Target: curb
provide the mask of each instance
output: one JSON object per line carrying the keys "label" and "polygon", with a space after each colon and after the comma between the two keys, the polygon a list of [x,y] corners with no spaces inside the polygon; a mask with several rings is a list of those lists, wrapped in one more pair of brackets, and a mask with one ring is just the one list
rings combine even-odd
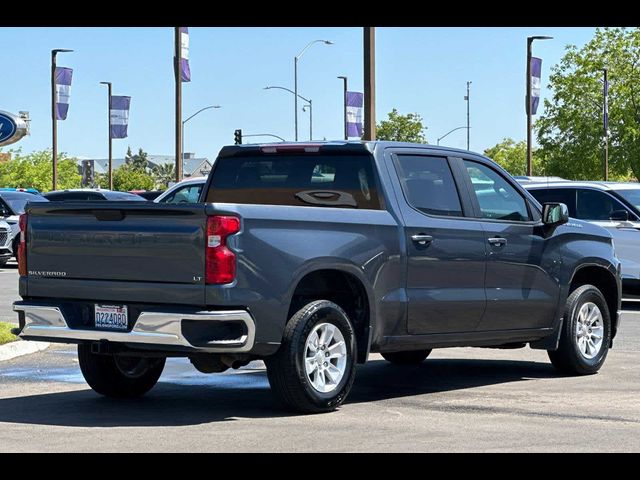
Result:
{"label": "curb", "polygon": [[51,345],[47,342],[42,342],[18,340],[4,345],[0,346],[0,361],[9,360],[21,356],[38,352],[44,350]]}

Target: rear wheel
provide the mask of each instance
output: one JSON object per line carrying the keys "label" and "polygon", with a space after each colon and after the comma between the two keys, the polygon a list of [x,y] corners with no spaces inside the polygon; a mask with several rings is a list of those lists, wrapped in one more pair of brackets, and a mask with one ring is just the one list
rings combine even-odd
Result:
{"label": "rear wheel", "polygon": [[416,365],[421,363],[428,357],[431,352],[431,349],[424,350],[408,351],[394,352],[390,352],[382,353],[383,358],[388,361],[394,364],[401,365]]}
{"label": "rear wheel", "polygon": [[604,363],[608,352],[611,336],[611,320],[607,304],[601,292],[595,287],[591,285],[585,285],[576,289],[567,299],[565,313],[559,345],[557,350],[548,352],[549,358],[556,369],[563,373],[573,375],[583,375],[596,373]]}
{"label": "rear wheel", "polygon": [[165,363],[165,358],[153,358],[96,354],[91,352],[91,344],[79,344],[78,349],[78,359],[83,376],[91,388],[98,393],[110,397],[129,398],[143,395],[155,386],[163,370]]}
{"label": "rear wheel", "polygon": [[308,413],[316,413],[332,411],[339,407],[345,400],[353,384],[355,373],[355,363],[356,341],[352,325],[346,313],[335,303],[325,300],[318,300],[309,303],[292,316],[285,328],[281,345],[277,353],[265,359],[268,377],[272,390],[285,406],[290,409]]}

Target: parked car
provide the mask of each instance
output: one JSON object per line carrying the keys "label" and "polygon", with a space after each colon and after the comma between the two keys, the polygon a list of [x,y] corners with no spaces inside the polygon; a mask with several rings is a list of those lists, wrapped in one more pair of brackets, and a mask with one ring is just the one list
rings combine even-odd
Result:
{"label": "parked car", "polygon": [[164,190],[155,190],[151,191],[141,190],[131,190],[133,191],[129,191],[129,193],[138,195],[148,201],[152,201],[154,200],[163,193],[164,193]]}
{"label": "parked car", "polygon": [[70,189],[66,190],[53,191],[43,194],[49,201],[145,201],[145,199],[137,195],[126,192],[115,191],[99,189]]}
{"label": "parked car", "polygon": [[549,183],[554,182],[566,181],[567,180],[557,176],[513,176],[518,182],[522,184],[529,183],[541,183],[545,182]]}
{"label": "parked car", "polygon": [[640,295],[640,183],[592,182],[576,182],[567,181],[550,184],[531,183],[523,186],[540,202],[561,202],[567,205],[571,217],[587,221],[607,229],[613,237],[617,255],[622,264],[622,284],[625,295]]}
{"label": "parked car", "polygon": [[19,292],[23,300],[13,303],[19,317],[18,334],[24,339],[78,344],[79,366],[88,384],[98,393],[119,398],[143,395],[157,383],[167,356],[186,356],[198,371],[213,374],[263,358],[273,392],[289,408],[307,413],[336,410],[346,399],[355,379],[355,367],[375,351],[395,365],[419,364],[436,348],[462,346],[545,349],[557,370],[572,375],[594,374],[601,368],[617,331],[620,302],[620,262],[615,256],[610,233],[594,224],[568,219],[567,207],[559,202],[541,205],[503,169],[482,155],[443,147],[391,142],[330,142],[224,146],[197,203],[161,205],[32,204],[21,220],[26,226],[24,244],[29,269],[20,270]]}
{"label": "parked car", "polygon": [[207,177],[197,177],[184,180],[175,184],[168,189],[154,200],[155,203],[198,203],[202,188],[206,184]]}
{"label": "parked car", "polygon": [[19,220],[19,216],[24,213],[26,204],[31,201],[46,201],[46,198],[39,194],[30,192],[22,191],[15,189],[0,189],[0,220],[4,220],[10,227],[11,231],[10,236],[10,245],[14,256],[18,261],[18,246],[20,234]]}
{"label": "parked car", "polygon": [[41,193],[36,189],[34,188],[19,188],[21,187],[15,188],[8,188],[4,187],[6,188],[0,188],[0,191],[14,191],[39,194]]}
{"label": "parked car", "polygon": [[5,265],[10,259],[13,255],[12,244],[12,230],[9,224],[5,220],[0,220],[0,268],[5,266]]}

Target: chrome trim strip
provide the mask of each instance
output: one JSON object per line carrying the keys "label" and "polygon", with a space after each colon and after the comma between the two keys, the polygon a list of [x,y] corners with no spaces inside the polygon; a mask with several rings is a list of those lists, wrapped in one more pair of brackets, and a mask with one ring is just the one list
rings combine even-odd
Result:
{"label": "chrome trim strip", "polygon": [[[131,332],[115,332],[96,330],[70,329],[60,309],[54,306],[48,306],[21,304],[14,304],[13,309],[17,312],[24,312],[25,325],[20,334],[21,337],[32,337],[55,338],[70,340],[108,341],[121,343],[178,346],[188,347],[205,352],[228,352],[233,353],[250,351],[253,347],[255,336],[255,324],[251,316],[248,312],[240,310],[226,311],[204,311],[187,314],[163,312],[142,312]],[[226,340],[214,342],[210,342],[210,347],[193,346],[182,334],[181,327],[181,320],[234,321],[241,321],[246,325],[247,333],[238,340]]]}

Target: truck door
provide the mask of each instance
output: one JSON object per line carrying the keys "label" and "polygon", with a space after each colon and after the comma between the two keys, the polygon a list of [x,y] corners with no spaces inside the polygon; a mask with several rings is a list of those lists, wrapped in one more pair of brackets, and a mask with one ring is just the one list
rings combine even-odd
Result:
{"label": "truck door", "polygon": [[478,217],[485,232],[485,242],[488,249],[486,277],[487,308],[478,330],[483,331],[540,328],[552,326],[557,305],[559,292],[558,284],[551,274],[560,262],[559,255],[539,232],[540,219],[537,211],[533,211],[525,197],[510,180],[496,169],[482,162],[465,159],[463,163]]}
{"label": "truck door", "polygon": [[486,302],[484,286],[486,245],[483,232],[478,220],[466,216],[470,211],[470,204],[467,190],[458,188],[447,158],[409,149],[390,154],[388,165],[392,164],[397,175],[391,175],[404,222],[404,231],[407,253],[407,272],[406,289],[408,298],[407,325],[409,334],[433,334],[474,331],[483,314]]}

